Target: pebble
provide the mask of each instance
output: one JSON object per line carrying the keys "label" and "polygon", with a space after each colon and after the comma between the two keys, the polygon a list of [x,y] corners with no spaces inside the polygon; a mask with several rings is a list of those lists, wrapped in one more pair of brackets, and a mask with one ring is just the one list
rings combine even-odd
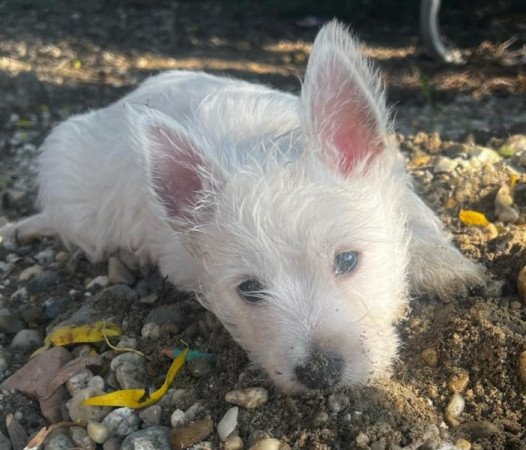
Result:
{"label": "pebble", "polygon": [[434,173],[452,173],[458,166],[461,161],[458,158],[452,159],[444,156],[440,156],[435,163],[434,168]]}
{"label": "pebble", "polygon": [[524,351],[520,354],[519,359],[518,365],[519,371],[519,378],[521,382],[525,385],[526,385],[526,351]]}
{"label": "pebble", "polygon": [[502,280],[488,280],[488,281],[485,287],[484,286],[484,291],[483,295],[487,297],[494,298],[499,298],[503,296],[503,288],[506,283],[506,281]]}
{"label": "pebble", "polygon": [[478,421],[471,421],[463,423],[455,427],[454,431],[459,434],[465,435],[471,439],[477,439],[486,438],[496,434],[499,434],[500,432],[499,428],[494,424],[488,421],[484,420]]}
{"label": "pebble", "polygon": [[520,134],[516,134],[509,137],[499,149],[498,151],[501,156],[505,156],[509,157],[520,152],[526,152],[526,135]]}
{"label": "pebble", "polygon": [[116,346],[119,348],[137,349],[137,341],[135,338],[124,335],[123,334],[119,340]]}
{"label": "pebble", "polygon": [[123,284],[118,284],[106,288],[97,295],[97,299],[104,300],[108,301],[108,302],[116,300],[124,301],[129,302],[135,302],[137,299],[137,295],[135,291],[128,286]]}
{"label": "pebble", "polygon": [[127,407],[123,407],[112,410],[103,420],[102,423],[107,426],[112,436],[124,437],[138,430],[140,423],[140,418],[135,413],[133,409]]}
{"label": "pebble", "polygon": [[242,439],[238,436],[230,436],[224,443],[224,447],[223,445],[224,450],[242,450],[244,446],[243,443]]}
{"label": "pebble", "polygon": [[273,438],[264,438],[259,441],[248,450],[290,450],[290,446],[287,444],[277,439]]}
{"label": "pebble", "polygon": [[29,329],[23,329],[18,332],[14,337],[10,345],[11,349],[20,351],[25,352],[30,350],[35,349],[43,345],[43,339],[37,331]]}
{"label": "pebble", "polygon": [[102,423],[96,422],[89,422],[87,426],[87,432],[89,436],[95,443],[102,444],[110,437],[110,431],[106,425]]}
{"label": "pebble", "polygon": [[120,450],[171,450],[170,441],[170,428],[162,426],[154,426],[133,433],[126,437],[122,443]]}
{"label": "pebble", "polygon": [[221,440],[221,441],[225,441],[231,434],[235,429],[237,425],[237,420],[239,409],[238,407],[233,407],[228,409],[224,416],[217,425],[217,432]]}
{"label": "pebble", "polygon": [[40,264],[44,266],[48,265],[54,261],[55,259],[55,253],[53,249],[49,248],[40,252],[35,255],[35,258],[39,263]]}
{"label": "pebble", "polygon": [[460,438],[455,441],[455,446],[460,450],[470,450],[472,445],[471,444],[470,442],[464,439]]}
{"label": "pebble", "polygon": [[184,411],[180,410],[181,409],[176,409],[172,414],[170,420],[171,426],[174,428],[184,425],[187,423],[187,419]]}
{"label": "pebble", "polygon": [[438,353],[435,349],[431,348],[427,348],[429,349],[425,349],[422,353],[421,356],[425,363],[430,367],[435,368],[438,366],[439,362],[439,358]]}
{"label": "pebble", "polygon": [[517,281],[517,286],[520,297],[522,301],[522,302],[526,304],[526,266],[524,266],[519,273]]}
{"label": "pebble", "polygon": [[0,331],[9,334],[15,334],[23,329],[25,325],[16,315],[10,313],[8,309],[2,308],[0,311]]}
{"label": "pebble", "polygon": [[105,382],[103,378],[100,376],[99,375],[92,377],[88,382],[88,386],[91,387],[97,388],[103,390],[104,390],[105,386]]}
{"label": "pebble", "polygon": [[118,258],[114,257],[110,257],[108,260],[108,279],[111,284],[122,284],[130,286],[134,284],[136,280],[135,276]]}
{"label": "pebble", "polygon": [[9,365],[10,358],[10,354],[4,347],[0,345],[0,373],[1,373],[8,369]]}
{"label": "pebble", "polygon": [[155,426],[159,426],[161,422],[162,410],[161,405],[153,405],[139,412],[139,418],[143,421],[145,426],[148,427]]}
{"label": "pebble", "polygon": [[89,422],[97,422],[103,419],[112,409],[111,407],[95,406],[82,406],[81,402],[88,398],[104,394],[104,392],[99,389],[91,387],[88,387],[77,392],[66,404],[70,416],[73,421],[81,424],[85,424]]}
{"label": "pebble", "polygon": [[66,383],[66,388],[72,397],[73,396],[80,391],[88,387],[88,384],[93,375],[92,371],[87,368],[83,368],[69,379]]}
{"label": "pebble", "polygon": [[121,447],[122,439],[117,437],[111,437],[105,441],[103,445],[103,450],[121,450]]}
{"label": "pebble", "polygon": [[311,422],[313,426],[318,428],[323,426],[329,422],[329,414],[324,411],[318,411],[313,417],[311,421]]}
{"label": "pebble", "polygon": [[69,437],[61,433],[54,433],[52,436],[47,438],[45,446],[45,450],[70,450],[76,447],[75,446]]}
{"label": "pebble", "polygon": [[170,398],[170,406],[180,409],[185,410],[195,403],[197,399],[197,395],[196,391],[194,387],[191,387],[187,389],[176,389],[173,393]]}
{"label": "pebble", "polygon": [[96,277],[92,280],[86,285],[86,289],[90,289],[103,288],[107,287],[110,283],[108,277],[104,275],[101,275]]}
{"label": "pebble", "polygon": [[519,211],[515,208],[510,206],[505,206],[500,209],[498,216],[499,220],[504,223],[516,223],[519,219],[520,215]]}
{"label": "pebble", "polygon": [[327,399],[327,406],[328,410],[332,413],[339,413],[343,409],[349,405],[349,398],[342,394],[330,394]]}
{"label": "pebble", "polygon": [[21,312],[21,316],[24,321],[29,325],[38,325],[48,323],[49,319],[44,312],[41,306],[34,304],[30,304],[25,307]]}
{"label": "pebble", "polygon": [[205,419],[173,429],[170,433],[170,439],[172,447],[175,450],[184,449],[205,439],[213,433],[213,421],[209,418],[205,418]]}
{"label": "pebble", "polygon": [[19,278],[19,281],[25,282],[29,280],[39,274],[43,272],[43,267],[39,265],[34,265],[24,269],[19,275],[18,280]]}
{"label": "pebble", "polygon": [[84,428],[80,427],[70,427],[69,431],[71,439],[77,448],[84,450],[95,450],[96,445],[94,441],[90,438],[87,432]]}
{"label": "pebble", "polygon": [[253,409],[263,405],[268,401],[268,394],[267,390],[261,387],[254,387],[237,390],[229,391],[225,396],[225,401],[241,406],[247,409]]}
{"label": "pebble", "polygon": [[356,444],[359,448],[363,448],[367,447],[370,441],[370,440],[369,436],[362,432],[360,432],[355,439]]}
{"label": "pebble", "polygon": [[0,431],[0,449],[5,450],[11,450],[12,448],[11,442],[9,438],[6,436]]}
{"label": "pebble", "polygon": [[55,261],[60,264],[64,264],[68,262],[70,256],[69,253],[68,253],[64,251],[61,251],[57,253],[55,257]]}
{"label": "pebble", "polygon": [[70,300],[66,297],[53,297],[44,301],[43,304],[44,312],[48,318],[53,319],[66,312],[68,307],[70,304]]}
{"label": "pebble", "polygon": [[124,389],[132,389],[145,387],[143,381],[146,377],[145,366],[145,358],[142,356],[131,352],[127,352],[119,355],[111,361],[111,370],[115,372],[115,375],[120,385]]}
{"label": "pebble", "polygon": [[159,325],[153,322],[148,322],[142,327],[141,334],[143,338],[149,338],[153,340],[156,340],[160,338],[161,334],[161,330]]}
{"label": "pebble", "polygon": [[200,414],[207,412],[205,407],[202,401],[200,400],[199,400],[193,404],[185,411],[185,415],[187,422],[190,422],[196,420]]}
{"label": "pebble", "polygon": [[56,285],[59,281],[59,276],[57,272],[53,271],[45,270],[37,275],[29,281],[26,285],[27,292],[30,294],[37,294],[42,292],[51,286]]}
{"label": "pebble", "polygon": [[448,424],[452,426],[456,426],[460,423],[458,419],[464,410],[465,406],[465,401],[463,397],[459,394],[455,393],[450,400],[446,408],[445,413],[445,419]]}
{"label": "pebble", "polygon": [[450,378],[448,382],[448,386],[453,393],[460,393],[464,392],[468,385],[469,381],[469,375],[467,371],[463,369],[458,369]]}
{"label": "pebble", "polygon": [[9,300],[16,303],[23,302],[28,299],[28,292],[25,286],[12,293]]}

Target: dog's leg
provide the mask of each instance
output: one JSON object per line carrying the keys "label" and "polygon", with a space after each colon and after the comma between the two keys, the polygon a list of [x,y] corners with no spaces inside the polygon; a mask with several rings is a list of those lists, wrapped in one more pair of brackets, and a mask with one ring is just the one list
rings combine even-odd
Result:
{"label": "dog's leg", "polygon": [[12,239],[13,240],[24,241],[34,236],[52,236],[56,234],[55,230],[49,223],[44,213],[39,213],[21,220],[15,223],[6,225],[0,229],[0,241]]}
{"label": "dog's leg", "polygon": [[410,281],[413,289],[417,294],[435,294],[442,298],[463,294],[468,286],[483,283],[483,267],[469,260],[453,245],[439,220],[429,207],[422,201],[412,189],[408,188],[405,197],[405,205],[409,229],[411,234],[410,249],[411,260],[409,270]]}

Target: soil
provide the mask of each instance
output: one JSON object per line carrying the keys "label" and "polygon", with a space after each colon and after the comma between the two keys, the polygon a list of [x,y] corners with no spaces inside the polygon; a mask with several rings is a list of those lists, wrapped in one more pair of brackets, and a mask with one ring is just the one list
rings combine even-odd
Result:
{"label": "soil", "polygon": [[[262,407],[240,412],[238,430],[247,447],[261,436],[274,436],[296,448],[328,449],[367,448],[436,448],[441,440],[455,442],[459,436],[471,442],[473,449],[526,449],[526,387],[519,378],[519,355],[526,350],[526,305],[517,293],[517,274],[526,264],[526,224],[499,224],[493,202],[499,187],[514,175],[519,186],[526,184],[526,176],[516,156],[476,168],[460,168],[446,174],[433,170],[440,157],[465,158],[467,149],[482,145],[497,150],[509,135],[526,132],[526,13],[503,1],[476,9],[444,10],[444,32],[458,44],[468,63],[462,67],[447,66],[427,58],[419,46],[416,24],[409,19],[400,22],[361,16],[352,23],[356,32],[367,44],[363,50],[381,67],[398,121],[398,139],[423,198],[433,206],[464,253],[488,268],[488,279],[503,283],[496,293],[487,286],[457,299],[414,298],[408,316],[398,325],[403,345],[393,376],[370,387],[339,392],[346,400],[339,411],[330,408],[329,391],[289,396],[277,391],[214,319],[204,312],[192,297],[164,284],[155,307],[170,305],[179,313],[177,322],[157,340],[141,338],[141,329],[152,306],[140,303],[106,302],[82,295],[87,280],[106,273],[106,267],[80,260],[74,271],[59,265],[60,284],[30,298],[31,305],[38,306],[50,297],[69,297],[71,301],[62,321],[88,302],[105,316],[118,315],[123,321],[126,334],[138,338],[138,348],[150,356],[147,371],[150,385],[161,385],[170,363],[158,350],[182,341],[216,356],[215,363],[204,377],[185,368],[175,385],[195,392],[195,398],[206,399],[206,406],[216,424],[229,407],[223,395],[234,387],[265,386],[270,392],[270,401]],[[131,1],[95,2],[47,1],[0,2],[0,157],[0,189],[3,193],[2,219],[14,220],[34,212],[35,151],[52,126],[73,114],[106,105],[152,73],[171,68],[194,69],[235,76],[297,93],[316,28],[299,26],[297,19],[272,16],[262,5],[251,6],[199,0],[193,2]],[[24,284],[17,279],[23,269],[35,263],[34,256],[44,249],[64,250],[60,243],[47,238],[16,249],[21,258],[12,270],[0,276],[0,305],[18,313],[23,307],[9,297]],[[36,402],[18,394],[4,393],[0,415],[22,412],[21,423],[29,434],[46,424]],[[495,224],[497,231],[463,225],[457,218],[460,208],[481,211]],[[456,388],[467,403],[456,424],[444,413]],[[28,355],[11,354],[10,374],[23,365]],[[439,360],[434,368],[425,363],[421,352],[434,349]],[[36,322],[29,326],[44,332],[50,321]],[[0,344],[8,348],[12,335],[0,334]],[[467,386],[459,390],[454,381],[468,376]],[[12,252],[0,246],[0,262]],[[211,444],[220,445],[216,434]],[[2,417],[0,431],[6,432]]]}

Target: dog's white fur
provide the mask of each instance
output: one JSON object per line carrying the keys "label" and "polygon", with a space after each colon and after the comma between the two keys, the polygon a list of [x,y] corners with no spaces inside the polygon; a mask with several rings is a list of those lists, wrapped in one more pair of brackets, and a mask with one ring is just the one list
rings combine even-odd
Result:
{"label": "dog's white fur", "polygon": [[[305,388],[295,376],[295,367],[307,361],[312,350],[341,354],[346,364],[340,385],[361,383],[388,372],[399,345],[394,327],[398,312],[407,302],[409,289],[447,296],[463,286],[480,280],[480,269],[463,257],[450,243],[434,213],[415,195],[392,137],[392,126],[379,77],[360,54],[358,45],[341,25],[332,21],[321,30],[314,44],[300,98],[247,82],[194,72],[171,71],[151,78],[127,96],[104,109],[71,118],[54,129],[42,147],[38,180],[41,213],[16,224],[19,234],[57,233],[65,243],[79,246],[94,262],[119,249],[131,250],[139,260],[156,262],[165,276],[182,289],[195,291],[204,306],[214,312],[234,337],[281,388],[293,391]],[[257,278],[265,285],[266,295],[260,304],[250,304],[240,297],[235,288],[248,278]],[[345,276],[334,275],[334,254],[350,250],[359,252],[361,258],[355,271]]]}

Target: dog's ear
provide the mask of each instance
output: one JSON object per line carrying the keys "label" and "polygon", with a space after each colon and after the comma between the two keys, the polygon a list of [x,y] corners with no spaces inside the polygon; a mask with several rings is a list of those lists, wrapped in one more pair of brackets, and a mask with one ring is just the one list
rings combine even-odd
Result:
{"label": "dog's ear", "polygon": [[167,219],[174,221],[185,220],[194,212],[201,193],[205,187],[205,182],[209,181],[209,163],[203,159],[203,153],[198,142],[184,127],[167,115],[157,110],[141,105],[135,105],[126,104],[125,106],[129,125],[135,138],[135,148],[147,185]]}
{"label": "dog's ear", "polygon": [[326,157],[331,158],[332,162],[336,161],[343,172],[347,173],[360,163],[364,163],[378,154],[385,148],[390,125],[382,84],[379,76],[371,67],[369,62],[361,54],[358,44],[343,26],[336,21],[332,21],[321,29],[314,42],[309,60],[301,95],[302,109],[305,115],[303,119],[307,134]]}

